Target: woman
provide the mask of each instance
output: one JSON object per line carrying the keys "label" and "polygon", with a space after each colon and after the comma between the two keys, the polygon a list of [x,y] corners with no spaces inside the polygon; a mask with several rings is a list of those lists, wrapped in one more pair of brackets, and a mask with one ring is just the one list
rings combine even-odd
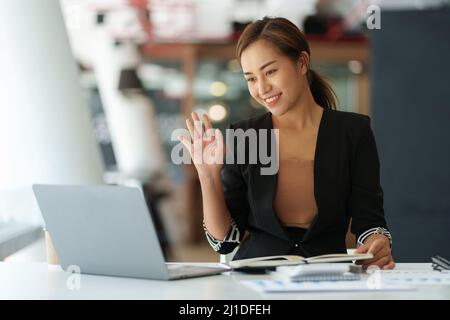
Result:
{"label": "woman", "polygon": [[[231,252],[239,244],[239,249],[233,259],[239,259],[271,255],[296,254],[304,256],[346,252],[345,237],[351,220],[351,230],[358,240],[357,253],[372,253],[374,258],[363,263],[365,268],[372,264],[384,269],[393,269],[394,263],[391,253],[391,237],[384,218],[383,195],[379,180],[379,160],[369,117],[353,113],[335,111],[335,95],[328,83],[310,68],[310,49],[305,37],[297,27],[285,18],[266,18],[248,25],[237,43],[237,52],[251,96],[269,110],[266,114],[231,125],[231,129],[277,129],[277,145],[279,169],[275,175],[262,175],[259,169],[264,166],[259,162],[255,164],[222,163],[224,146],[224,139],[218,130],[213,131],[208,116],[203,116],[204,128],[196,112],[186,121],[192,140],[180,137],[181,141],[189,150],[199,176],[203,196],[204,226],[208,241],[217,252],[224,254]],[[204,161],[206,156],[198,150],[208,150],[216,161]]]}

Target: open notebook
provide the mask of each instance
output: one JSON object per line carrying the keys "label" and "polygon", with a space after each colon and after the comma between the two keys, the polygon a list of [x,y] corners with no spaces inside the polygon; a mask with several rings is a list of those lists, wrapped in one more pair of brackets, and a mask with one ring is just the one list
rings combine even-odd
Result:
{"label": "open notebook", "polygon": [[291,265],[295,265],[311,263],[319,263],[342,262],[350,262],[354,261],[372,259],[374,255],[370,254],[327,254],[306,258],[301,256],[295,255],[284,255],[268,256],[253,258],[230,261],[229,266],[234,269],[241,268],[250,268],[273,267]]}

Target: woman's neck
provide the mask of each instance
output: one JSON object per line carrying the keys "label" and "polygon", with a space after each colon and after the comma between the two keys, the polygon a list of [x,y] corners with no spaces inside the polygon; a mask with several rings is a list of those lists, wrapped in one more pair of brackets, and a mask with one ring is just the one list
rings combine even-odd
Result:
{"label": "woman's neck", "polygon": [[292,129],[303,130],[309,128],[314,128],[319,126],[321,117],[324,108],[320,107],[315,101],[309,89],[308,92],[299,103],[294,106],[289,110],[281,116],[273,116],[273,121],[274,127],[279,128],[287,128]]}

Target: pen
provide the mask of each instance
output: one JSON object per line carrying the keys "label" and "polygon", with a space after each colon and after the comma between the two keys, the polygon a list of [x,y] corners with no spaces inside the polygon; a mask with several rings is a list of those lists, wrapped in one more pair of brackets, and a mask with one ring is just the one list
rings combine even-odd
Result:
{"label": "pen", "polygon": [[433,257],[431,257],[433,264],[433,266],[432,264],[434,270],[442,271],[441,270],[441,269],[448,270],[450,270],[450,262],[447,260],[437,255]]}

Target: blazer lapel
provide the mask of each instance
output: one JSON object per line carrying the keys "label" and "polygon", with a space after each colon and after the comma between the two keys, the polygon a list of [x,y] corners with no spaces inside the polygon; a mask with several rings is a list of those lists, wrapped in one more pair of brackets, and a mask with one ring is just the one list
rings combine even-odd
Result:
{"label": "blazer lapel", "polygon": [[252,193],[253,203],[256,213],[256,218],[261,229],[282,239],[289,240],[289,237],[287,233],[273,208],[273,203],[275,195],[278,175],[278,170],[276,174],[265,175],[261,174],[261,169],[270,167],[270,164],[263,164],[260,162],[259,149],[259,129],[267,129],[267,155],[272,155],[272,151],[275,151],[276,161],[278,161],[278,157],[276,150],[272,150],[271,145],[276,140],[270,141],[276,138],[271,136],[271,129],[273,129],[271,114],[268,112],[256,126],[258,141],[258,146],[249,146],[258,148],[258,159],[257,164],[250,164],[251,180],[249,184]]}
{"label": "blazer lapel", "polygon": [[[335,135],[336,130],[333,129],[334,123],[331,118],[329,109],[324,109],[319,128],[315,152],[314,171],[314,194],[318,210],[318,214],[313,221],[303,239],[303,241],[307,241],[326,227],[333,221],[333,216],[336,216],[336,208],[338,207],[334,200],[338,191],[337,163],[340,146]],[[323,185],[335,190],[332,194],[324,193]]]}

